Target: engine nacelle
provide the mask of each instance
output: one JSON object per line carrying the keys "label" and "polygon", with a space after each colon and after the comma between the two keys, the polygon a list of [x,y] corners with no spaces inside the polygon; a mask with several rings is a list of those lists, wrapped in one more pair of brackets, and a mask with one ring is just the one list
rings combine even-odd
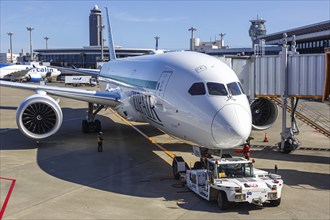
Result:
{"label": "engine nacelle", "polygon": [[41,75],[38,73],[27,73],[25,77],[26,81],[31,82],[40,82],[42,79]]}
{"label": "engine nacelle", "polygon": [[36,94],[31,96],[30,96],[21,103],[16,113],[16,122],[19,129],[24,135],[30,138],[35,139],[43,139],[48,137],[56,133],[59,129],[61,125],[63,120],[63,116],[61,108],[55,100],[47,95]]}
{"label": "engine nacelle", "polygon": [[252,126],[254,130],[264,130],[270,128],[275,121],[276,121],[278,114],[278,109],[276,103],[271,100],[267,98],[258,98],[253,101],[250,106],[252,115]]}

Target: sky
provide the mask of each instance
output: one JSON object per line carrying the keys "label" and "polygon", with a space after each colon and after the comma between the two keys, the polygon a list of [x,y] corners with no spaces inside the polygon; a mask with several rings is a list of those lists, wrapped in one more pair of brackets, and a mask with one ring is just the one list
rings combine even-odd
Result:
{"label": "sky", "polygon": [[104,6],[109,8],[114,40],[115,45],[132,48],[155,48],[155,36],[159,36],[159,47],[163,49],[176,50],[189,49],[189,41],[191,33],[187,30],[192,26],[196,28],[195,36],[204,41],[219,39],[219,33],[225,33],[225,44],[232,48],[239,47],[251,47],[251,40],[248,34],[251,19],[262,18],[266,20],[267,35],[273,33],[324,21],[330,20],[330,0],[301,0],[251,1],[247,0],[209,1],[177,1],[173,0],[163,1],[127,1],[123,0],[119,1],[65,0],[40,0],[36,1],[22,0],[0,0],[0,52],[7,52],[10,47],[10,40],[7,33],[12,31],[13,53],[19,53],[23,48],[25,52],[29,52],[29,33],[25,27],[33,27],[32,36],[33,49],[44,49],[46,44],[44,38],[45,36],[49,37],[48,48],[81,48],[89,45],[89,17],[90,11],[96,4],[102,10],[104,23],[106,18]]}

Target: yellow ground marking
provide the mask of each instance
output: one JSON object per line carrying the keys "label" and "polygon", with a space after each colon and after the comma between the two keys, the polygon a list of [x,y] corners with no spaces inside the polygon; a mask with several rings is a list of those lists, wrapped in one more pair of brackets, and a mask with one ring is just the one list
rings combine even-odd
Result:
{"label": "yellow ground marking", "polygon": [[175,156],[175,154],[174,154],[156,142],[155,140],[148,136],[136,127],[130,122],[128,121],[120,115],[117,112],[110,108],[110,112],[111,110],[114,114],[128,125],[130,126],[144,137],[149,140],[152,144],[156,145],[157,147],[163,151],[170,157],[173,159]]}

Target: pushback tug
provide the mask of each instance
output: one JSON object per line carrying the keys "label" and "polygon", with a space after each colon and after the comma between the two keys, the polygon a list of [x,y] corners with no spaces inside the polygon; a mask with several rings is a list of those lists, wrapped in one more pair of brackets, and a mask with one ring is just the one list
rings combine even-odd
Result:
{"label": "pushback tug", "polygon": [[175,157],[172,165],[174,177],[180,180],[181,183],[186,185],[186,187],[208,201],[217,201],[219,208],[222,210],[228,209],[232,203],[241,203],[246,202],[261,206],[267,202],[270,206],[279,206],[281,202],[281,194],[283,186],[283,181],[280,175],[268,173],[268,172],[255,168],[252,161],[247,160],[244,158],[234,158],[229,155],[223,155],[221,158],[201,157],[201,161],[197,161],[191,169],[189,167],[182,157]]}

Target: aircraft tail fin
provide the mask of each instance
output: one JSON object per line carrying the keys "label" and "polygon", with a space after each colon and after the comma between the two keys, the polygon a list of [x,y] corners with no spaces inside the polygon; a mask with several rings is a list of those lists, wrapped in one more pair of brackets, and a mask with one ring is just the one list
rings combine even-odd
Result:
{"label": "aircraft tail fin", "polygon": [[107,19],[108,38],[109,54],[109,56],[110,60],[114,60],[116,59],[116,55],[114,46],[112,33],[111,28],[110,18],[109,14],[108,9],[109,8],[105,7],[106,11]]}

